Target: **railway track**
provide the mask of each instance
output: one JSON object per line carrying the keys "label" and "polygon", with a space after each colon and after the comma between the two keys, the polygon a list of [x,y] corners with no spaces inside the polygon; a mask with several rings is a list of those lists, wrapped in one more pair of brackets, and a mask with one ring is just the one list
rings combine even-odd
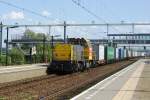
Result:
{"label": "railway track", "polygon": [[[134,62],[136,61],[123,61],[121,62],[120,62],[103,66],[95,68],[93,68],[82,73],[77,73],[66,75],[55,75],[43,76],[36,79],[25,80],[21,82],[12,83],[6,84],[0,84],[0,96],[6,99],[10,100],[14,100],[31,99],[35,99],[43,98],[47,100],[52,99],[67,99],[82,91],[82,89],[86,87],[86,88],[90,86],[97,81],[99,81],[112,74],[121,69]],[[74,92],[77,91],[79,92]]]}
{"label": "railway track", "polygon": [[[67,84],[68,88],[65,87],[65,88],[58,89],[58,90],[51,94],[52,95],[47,96],[47,98],[52,99],[56,99],[56,98],[61,100],[64,99],[68,99],[73,96],[77,93],[81,92],[83,90],[81,89],[81,91],[79,90],[78,89],[82,88],[80,87],[85,88],[94,84],[100,80],[104,79],[105,77],[109,76],[118,71],[121,70],[121,69],[126,67],[126,66],[131,64],[132,63],[133,63],[132,61],[131,63],[127,64],[124,64],[120,66],[120,69],[117,65],[118,69],[117,67],[116,70],[109,71],[105,73],[101,72],[101,74],[97,75],[99,74],[95,74],[98,76],[95,76],[94,74],[90,76],[91,78],[87,80],[85,80],[82,82],[78,82],[78,84],[73,86],[72,87],[72,83],[71,85]],[[101,71],[106,71],[106,69],[102,69]],[[71,91],[73,92],[68,92],[67,94],[67,91]],[[78,92],[75,93],[76,89]],[[67,95],[64,94],[66,93]]]}

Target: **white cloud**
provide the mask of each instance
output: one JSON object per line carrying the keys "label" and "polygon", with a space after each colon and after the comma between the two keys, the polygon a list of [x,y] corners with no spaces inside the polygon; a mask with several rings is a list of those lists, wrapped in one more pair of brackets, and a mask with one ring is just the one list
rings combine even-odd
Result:
{"label": "white cloud", "polygon": [[11,11],[11,12],[3,15],[2,17],[5,21],[7,19],[14,20],[20,20],[25,18],[24,13],[23,12]]}
{"label": "white cloud", "polygon": [[42,12],[42,15],[47,17],[51,15],[51,13],[45,10]]}

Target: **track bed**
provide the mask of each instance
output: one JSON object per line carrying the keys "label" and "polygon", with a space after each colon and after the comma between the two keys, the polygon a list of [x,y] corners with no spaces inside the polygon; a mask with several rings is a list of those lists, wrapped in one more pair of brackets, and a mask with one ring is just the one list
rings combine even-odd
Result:
{"label": "track bed", "polygon": [[44,98],[44,100],[59,99],[68,99],[76,95],[86,89],[95,84],[101,80],[109,76],[117,71],[118,71],[132,63],[136,61],[137,60],[130,60],[128,61],[123,61],[112,64],[102,66],[95,68],[90,69],[80,73],[76,73],[64,75],[52,75],[39,77],[26,80],[23,80],[10,83],[0,84],[0,98],[2,98],[10,100],[24,100],[22,99],[31,100],[36,100],[40,98]]}

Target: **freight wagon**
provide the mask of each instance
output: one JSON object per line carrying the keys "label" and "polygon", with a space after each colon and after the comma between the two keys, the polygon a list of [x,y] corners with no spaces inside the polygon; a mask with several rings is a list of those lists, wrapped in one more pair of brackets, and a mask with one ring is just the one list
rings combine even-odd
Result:
{"label": "freight wagon", "polygon": [[116,54],[115,52],[116,56],[115,54],[116,57],[116,61],[119,61],[119,48],[116,48]]}
{"label": "freight wagon", "polygon": [[128,55],[128,50],[123,47],[120,47],[116,48],[116,60],[118,61],[122,60],[127,59],[129,54]]}
{"label": "freight wagon", "polygon": [[95,56],[96,64],[101,65],[108,63],[110,63],[114,62],[115,58],[115,48],[111,46],[97,45],[99,44],[95,45],[92,45],[93,50],[95,54]]}
{"label": "freight wagon", "polygon": [[129,56],[127,58],[129,59],[133,57],[133,50],[128,50],[127,55]]}
{"label": "freight wagon", "polygon": [[105,49],[105,59],[106,63],[113,63],[115,60],[115,48],[110,46],[106,46]]}
{"label": "freight wagon", "polygon": [[119,50],[119,59],[122,60],[124,59],[124,50],[125,49],[121,48]]}
{"label": "freight wagon", "polygon": [[105,46],[104,45],[100,45],[96,44],[98,45],[92,45],[93,51],[95,54],[95,58],[97,66],[98,65],[102,65],[106,63],[105,54]]}

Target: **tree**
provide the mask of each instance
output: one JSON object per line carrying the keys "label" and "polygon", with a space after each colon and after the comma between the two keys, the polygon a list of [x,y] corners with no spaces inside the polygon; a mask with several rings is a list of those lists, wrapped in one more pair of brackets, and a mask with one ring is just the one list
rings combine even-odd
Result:
{"label": "tree", "polygon": [[[47,61],[50,61],[51,57],[51,48],[50,43],[48,44],[44,44],[44,39],[47,40],[48,38],[48,36],[43,33],[36,33],[28,29],[24,32],[24,37],[23,35],[22,39],[26,39],[27,38],[32,40],[36,40],[43,41],[43,43],[35,44],[32,45],[36,47],[36,54],[31,57],[33,57],[32,60],[33,61],[36,63],[40,63],[46,60],[47,58]],[[29,44],[23,44],[21,47],[22,49],[28,52],[30,51],[31,45]]]}
{"label": "tree", "polygon": [[22,38],[24,39],[28,38],[33,39],[36,37],[35,34],[36,36],[35,32],[32,31],[28,29],[27,30],[26,29]]}

